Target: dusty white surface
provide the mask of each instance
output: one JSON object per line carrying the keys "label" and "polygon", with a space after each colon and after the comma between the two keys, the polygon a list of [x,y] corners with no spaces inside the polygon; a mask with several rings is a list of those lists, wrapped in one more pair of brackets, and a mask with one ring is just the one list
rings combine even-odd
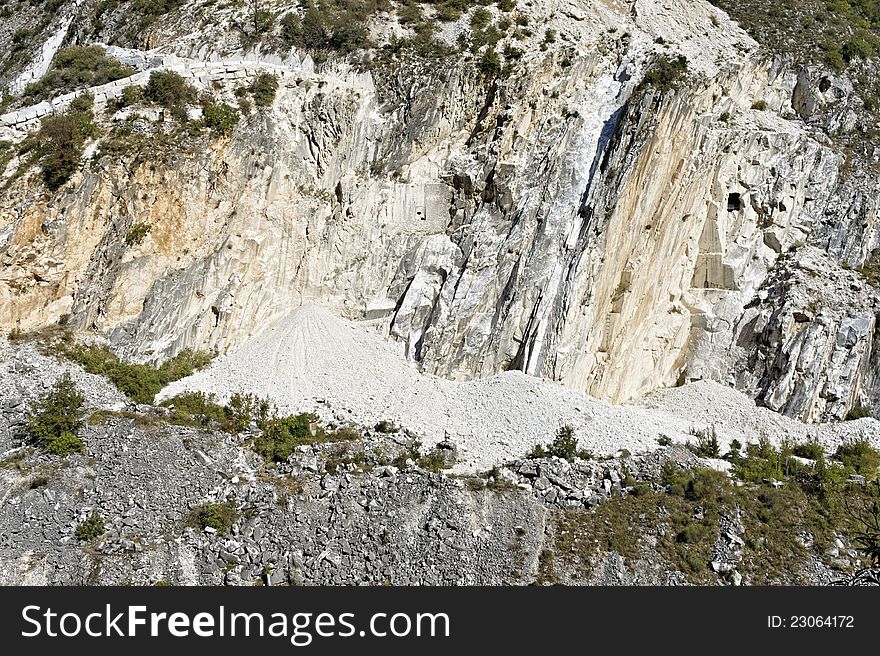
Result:
{"label": "dusty white surface", "polygon": [[776,442],[786,438],[804,440],[816,434],[829,447],[850,436],[861,435],[877,438],[880,421],[863,420],[832,426],[808,426],[758,407],[744,395],[715,383],[703,382],[653,395],[638,405],[611,405],[548,381],[512,372],[470,382],[455,382],[420,373],[405,361],[395,345],[367,327],[338,318],[321,307],[306,304],[235,351],[218,359],[207,369],[169,386],[158,395],[161,400],[184,391],[204,391],[224,400],[238,390],[270,398],[283,413],[316,410],[321,416],[368,426],[388,419],[420,435],[427,447],[449,435],[464,453],[458,471],[485,469],[524,454],[535,444],[549,442],[561,425],[573,425],[582,447],[604,455],[626,448],[633,452],[653,449],[660,434],[678,441],[694,440],[690,430],[714,425],[724,444],[735,438],[745,443],[765,436]]}

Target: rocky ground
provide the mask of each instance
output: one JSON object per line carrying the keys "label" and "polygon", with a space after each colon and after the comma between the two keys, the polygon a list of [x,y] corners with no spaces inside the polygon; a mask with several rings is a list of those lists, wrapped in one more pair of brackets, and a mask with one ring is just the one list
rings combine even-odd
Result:
{"label": "rocky ground", "polygon": [[[417,435],[405,430],[392,433],[361,427],[357,440],[299,447],[289,461],[270,467],[250,447],[254,426],[239,435],[167,424],[167,409],[130,403],[103,378],[86,374],[76,366],[41,354],[33,344],[4,345],[0,384],[0,579],[4,583],[59,584],[493,584],[567,583],[658,584],[694,582],[688,574],[652,555],[649,531],[645,548],[638,558],[625,558],[613,549],[598,552],[588,569],[557,554],[549,574],[547,561],[571,527],[562,522],[572,514],[586,521],[608,503],[618,503],[645,481],[655,481],[665,460],[681,466],[728,466],[722,461],[703,461],[679,445],[634,455],[624,451],[605,459],[567,461],[557,457],[526,459],[514,452],[489,472],[454,475],[452,468],[461,454],[452,442],[421,452],[442,455],[439,465],[427,465],[418,456]],[[29,442],[24,427],[31,403],[67,371],[85,396],[90,417],[80,433],[87,452],[62,458],[46,455]],[[709,582],[738,585],[736,546],[746,537],[735,513],[725,518],[706,576]],[[207,503],[222,504],[235,515],[220,531],[194,523],[192,512]],[[78,540],[77,527],[95,512],[106,521],[105,530],[94,540]],[[807,581],[822,583],[836,577],[818,557],[804,562]],[[840,543],[849,567],[856,563],[856,551]]]}

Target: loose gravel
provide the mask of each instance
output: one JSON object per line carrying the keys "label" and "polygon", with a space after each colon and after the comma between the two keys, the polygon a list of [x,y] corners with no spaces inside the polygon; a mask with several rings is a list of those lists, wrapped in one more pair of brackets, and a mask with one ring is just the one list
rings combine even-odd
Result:
{"label": "loose gravel", "polygon": [[784,439],[801,440],[816,437],[829,448],[850,437],[878,438],[880,422],[868,419],[831,426],[807,426],[757,406],[741,393],[712,382],[701,382],[655,394],[636,405],[612,405],[549,381],[511,372],[469,382],[455,382],[424,374],[405,361],[396,345],[367,327],[341,319],[319,306],[303,305],[234,352],[217,359],[209,368],[166,387],[159,395],[160,400],[187,391],[204,391],[224,401],[235,392],[247,392],[271,399],[283,413],[314,411],[325,419],[369,426],[388,420],[419,435],[428,448],[447,437],[457,443],[462,456],[457,471],[483,470],[526,453],[536,444],[549,442],[561,425],[572,425],[582,447],[602,456],[626,449],[634,453],[653,449],[662,434],[677,442],[694,441],[693,431],[714,425],[723,446],[735,438],[745,443],[765,437],[777,443]]}

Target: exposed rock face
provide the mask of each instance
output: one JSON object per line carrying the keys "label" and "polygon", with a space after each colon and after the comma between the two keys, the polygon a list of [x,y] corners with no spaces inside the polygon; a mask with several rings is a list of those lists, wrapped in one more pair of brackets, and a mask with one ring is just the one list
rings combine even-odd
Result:
{"label": "exposed rock face", "polygon": [[[355,319],[368,319],[406,345],[407,356],[427,372],[453,378],[485,376],[512,368],[559,381],[602,398],[620,402],[664,386],[706,378],[739,385],[774,409],[808,420],[841,419],[853,405],[877,397],[877,360],[872,354],[874,289],[865,288],[833,317],[813,312],[807,322],[789,319],[802,309],[785,289],[752,302],[784,253],[811,244],[826,251],[829,276],[844,259],[857,268],[879,244],[875,187],[841,174],[844,158],[812,125],[846,127],[853,88],[844,80],[820,79],[766,55],[721,12],[702,2],[640,0],[616,5],[569,1],[550,23],[571,46],[535,47],[507,79],[489,82],[459,61],[441,76],[416,66],[371,75],[340,66],[288,68],[273,106],[199,152],[178,154],[165,163],[101,159],[90,165],[61,193],[49,196],[28,176],[13,182],[0,200],[0,323],[31,329],[70,313],[72,325],[105,335],[122,355],[155,360],[190,346],[227,350],[297,305],[315,301]],[[663,53],[686,55],[690,78],[666,94],[642,82],[651,59]],[[204,44],[170,34],[163,51],[206,58]],[[124,243],[130,227],[149,223],[151,233],[138,246]],[[837,297],[836,285],[821,292]]]}

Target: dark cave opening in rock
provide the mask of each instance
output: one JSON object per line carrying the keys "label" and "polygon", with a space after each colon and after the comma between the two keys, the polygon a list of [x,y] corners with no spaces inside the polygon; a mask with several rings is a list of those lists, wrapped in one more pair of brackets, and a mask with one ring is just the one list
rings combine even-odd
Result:
{"label": "dark cave opening in rock", "polygon": [[741,194],[736,192],[728,194],[727,207],[727,212],[735,212],[740,211],[742,205],[742,201]]}

